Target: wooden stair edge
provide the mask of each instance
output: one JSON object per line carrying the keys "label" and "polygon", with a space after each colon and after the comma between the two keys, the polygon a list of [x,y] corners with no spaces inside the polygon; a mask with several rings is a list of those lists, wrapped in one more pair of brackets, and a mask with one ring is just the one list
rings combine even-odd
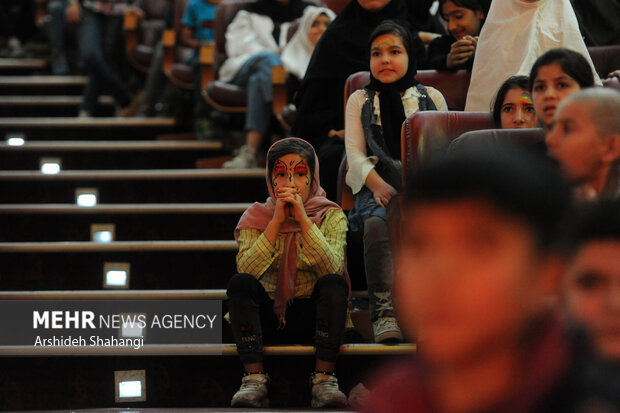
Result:
{"label": "wooden stair edge", "polygon": [[[97,347],[93,346],[57,347],[11,346],[0,346],[0,357],[67,356],[73,357],[78,356],[237,356],[236,344],[181,344],[151,345],[147,344],[137,349],[130,347]],[[343,344],[340,349],[340,354],[344,356],[351,355],[383,356],[392,355],[413,355],[417,350],[416,344]],[[310,356],[314,355],[314,346],[305,345],[264,346],[264,355],[269,356],[282,356],[293,355]]]}
{"label": "wooden stair edge", "polygon": [[134,215],[157,214],[191,214],[195,213],[216,214],[242,214],[252,203],[185,203],[163,204],[141,203],[119,204],[98,204],[94,206],[86,207],[73,204],[55,204],[0,204],[0,215],[7,214],[18,214],[23,215],[28,214],[32,215],[37,214],[55,214],[59,215],[68,214],[86,215],[89,214],[127,214]]}
{"label": "wooden stair edge", "polygon": [[[31,291],[0,291],[0,300],[108,300],[112,299],[119,300],[153,300],[157,299],[166,300],[199,300],[203,299],[216,300],[227,300],[226,289],[202,289],[198,290],[192,289],[162,290],[117,290],[53,290],[45,291],[41,290]],[[367,297],[367,291],[352,291],[352,297]]]}
{"label": "wooden stair edge", "polygon": [[138,251],[142,252],[163,251],[235,251],[239,248],[237,244],[234,240],[226,241],[210,241],[117,241],[106,243],[101,243],[89,241],[63,242],[6,242],[0,243],[0,253],[66,253],[70,252],[74,253],[79,252],[117,252]]}

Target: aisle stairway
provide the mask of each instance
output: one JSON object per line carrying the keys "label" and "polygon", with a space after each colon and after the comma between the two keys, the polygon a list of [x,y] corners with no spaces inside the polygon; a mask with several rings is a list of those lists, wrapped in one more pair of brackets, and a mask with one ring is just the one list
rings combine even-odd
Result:
{"label": "aisle stairway", "polygon": [[[234,171],[195,168],[197,159],[222,155],[222,144],[190,141],[158,140],[158,135],[182,133],[172,119],[74,118],[85,78],[18,75],[0,75],[0,172],[0,303],[25,303],[31,300],[85,301],[92,304],[98,300],[220,300],[226,313],[225,286],[235,267],[236,244],[231,235],[239,216],[251,202],[265,198],[264,170]],[[242,371],[227,323],[222,329],[223,344],[149,344],[138,350],[117,347],[37,348],[27,345],[0,345],[0,410],[37,410],[115,408],[165,408],[171,411],[195,407],[226,408],[240,381]],[[313,367],[313,347],[306,345],[268,346],[266,365],[272,377],[271,393],[272,407],[303,408],[309,405],[308,376]],[[416,351],[413,345],[384,346],[365,343],[345,343],[337,369],[342,388],[347,392],[380,362]],[[134,402],[116,399],[115,371],[144,370],[146,400]],[[127,265],[128,287],[121,289],[104,289],[105,269],[109,263]],[[113,225],[111,242],[93,242],[93,225]],[[89,207],[76,205],[78,194],[96,194],[96,205]],[[367,334],[367,311],[353,314],[362,335]],[[44,161],[58,163],[59,173],[47,175],[39,170]],[[114,112],[109,97],[102,97],[103,116]],[[18,147],[3,140],[14,137],[26,140]],[[362,297],[366,294],[358,290],[353,296]],[[14,66],[9,73],[21,73]]]}

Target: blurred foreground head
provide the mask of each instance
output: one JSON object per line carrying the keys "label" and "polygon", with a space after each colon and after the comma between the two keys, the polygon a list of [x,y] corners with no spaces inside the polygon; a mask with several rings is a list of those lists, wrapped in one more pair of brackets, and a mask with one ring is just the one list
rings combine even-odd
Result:
{"label": "blurred foreground head", "polygon": [[402,241],[399,249],[394,291],[400,324],[407,333],[418,336],[422,344],[420,355],[432,363],[455,363],[476,358],[500,347],[513,349],[521,344],[532,323],[546,313],[545,298],[555,294],[561,271],[561,266],[554,249],[558,224],[569,202],[568,186],[555,168],[546,160],[514,147],[504,147],[493,151],[480,147],[474,147],[426,161],[408,178],[403,210]]}
{"label": "blurred foreground head", "polygon": [[620,362],[620,200],[615,200],[580,206],[567,220],[567,233],[563,238],[564,250],[568,257],[568,267],[563,282],[563,298],[564,308],[569,319],[581,325],[591,334],[595,348],[604,358]]}

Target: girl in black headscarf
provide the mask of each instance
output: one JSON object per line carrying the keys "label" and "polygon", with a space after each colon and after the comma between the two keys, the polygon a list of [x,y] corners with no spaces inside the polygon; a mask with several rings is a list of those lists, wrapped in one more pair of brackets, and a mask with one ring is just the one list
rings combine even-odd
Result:
{"label": "girl in black headscarf", "polygon": [[[345,82],[348,76],[359,71],[369,71],[368,61],[367,40],[372,31],[385,19],[405,19],[407,15],[407,8],[403,0],[351,0],[329,26],[319,41],[315,49],[296,99],[297,118],[292,130],[293,136],[303,136],[316,148],[321,165],[321,181],[329,199],[336,199],[336,184],[339,166],[344,150],[344,102],[343,98]],[[424,45],[417,35],[412,37],[414,41],[413,51],[418,61],[425,59]]]}
{"label": "girl in black headscarf", "polygon": [[355,195],[355,207],[349,213],[350,230],[363,232],[366,277],[369,291],[371,318],[376,342],[402,339],[393,311],[391,298],[392,260],[387,223],[387,206],[391,199],[401,188],[401,126],[406,117],[423,110],[447,110],[447,105],[439,90],[419,84],[415,78],[416,71],[410,36],[405,28],[392,21],[386,21],[378,26],[369,39],[371,80],[365,89],[361,89],[352,94],[347,102],[345,124],[345,143],[349,167],[346,180]]}

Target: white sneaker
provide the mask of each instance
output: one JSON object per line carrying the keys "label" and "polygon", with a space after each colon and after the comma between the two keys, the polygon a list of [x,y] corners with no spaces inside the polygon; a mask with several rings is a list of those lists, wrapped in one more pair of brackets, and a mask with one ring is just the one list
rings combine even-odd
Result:
{"label": "white sneaker", "polygon": [[243,377],[240,389],[236,392],[231,401],[231,407],[269,407],[268,390],[267,386],[269,382],[269,378],[266,374],[258,373],[256,374],[250,374]]}
{"label": "white sneaker", "polygon": [[389,343],[403,342],[403,336],[401,331],[396,321],[396,317],[381,317],[376,320],[373,324],[374,339],[376,343],[391,342]]}
{"label": "white sneaker", "polygon": [[257,161],[256,156],[253,150],[247,145],[244,145],[240,148],[239,153],[236,157],[229,161],[223,163],[222,168],[231,169],[244,169],[253,168],[257,167]]}
{"label": "white sneaker", "polygon": [[344,393],[339,388],[337,378],[332,375],[323,375],[319,376],[315,374],[312,374],[310,380],[312,389],[311,391],[312,395],[311,406],[312,408],[335,407],[344,407],[348,405],[347,399]]}

